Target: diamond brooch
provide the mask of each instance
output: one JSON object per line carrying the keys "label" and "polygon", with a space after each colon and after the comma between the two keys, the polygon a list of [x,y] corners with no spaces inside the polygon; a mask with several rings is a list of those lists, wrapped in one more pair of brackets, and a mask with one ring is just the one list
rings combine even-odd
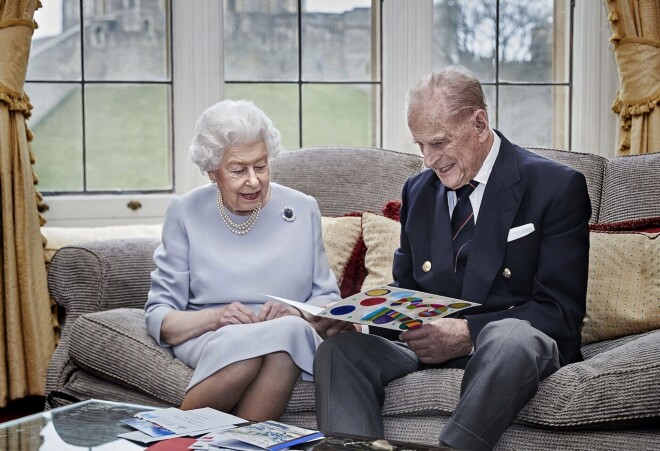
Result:
{"label": "diamond brooch", "polygon": [[292,207],[285,207],[282,211],[281,217],[287,222],[293,222],[295,219],[295,213]]}

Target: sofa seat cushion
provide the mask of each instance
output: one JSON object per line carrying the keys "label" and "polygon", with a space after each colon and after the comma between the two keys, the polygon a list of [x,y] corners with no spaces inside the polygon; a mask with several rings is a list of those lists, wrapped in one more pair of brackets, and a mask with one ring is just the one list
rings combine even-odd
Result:
{"label": "sofa seat cushion", "polygon": [[[608,348],[585,361],[566,366],[542,382],[537,394],[519,415],[517,422],[544,427],[565,428],[588,427],[656,419],[660,417],[660,393],[656,388],[660,375],[660,330],[636,336],[635,340],[625,337],[619,346]],[[159,347],[146,331],[143,311],[138,309],[119,309],[80,316],[72,328],[70,353],[75,362],[90,373],[112,380],[132,389],[173,405],[179,405],[193,371],[174,357],[169,349]],[[455,369],[431,369],[412,373],[387,385],[383,414],[387,417],[415,415],[450,415],[458,402],[463,371]],[[298,381],[287,407],[289,413],[313,412],[315,408],[313,382]]]}
{"label": "sofa seat cushion", "polygon": [[143,310],[123,308],[83,315],[76,320],[70,332],[69,351],[72,358],[78,365],[91,373],[144,393],[173,405],[180,405],[193,371],[174,356],[169,348],[161,348],[148,333],[146,328]]}
{"label": "sofa seat cushion", "polygon": [[386,396],[383,408],[383,415],[387,416],[412,415],[431,415],[441,413],[448,415],[452,413],[459,400],[461,383],[464,371],[459,369],[427,369],[429,370],[418,371],[391,382],[386,388]]}
{"label": "sofa seat cushion", "polygon": [[[657,389],[657,382],[660,378],[660,330],[638,336],[635,340],[623,340],[621,345],[607,350],[585,361],[565,366],[541,383],[537,394],[519,415],[517,422],[547,427],[562,428],[586,427],[627,422],[637,423],[660,417],[660,393]],[[451,414],[458,401],[463,370],[449,369],[431,369],[414,373],[392,382],[387,387],[383,412],[385,416]]]}
{"label": "sofa seat cushion", "polygon": [[[71,329],[69,353],[76,364],[90,374],[102,379],[107,379],[171,405],[180,405],[193,370],[173,356],[171,349],[160,347],[147,332],[144,317],[144,311],[140,309],[116,309],[108,311],[86,314],[77,319]],[[315,410],[314,387],[313,382],[299,380],[295,387],[287,407],[287,412],[307,412]],[[84,394],[93,384],[83,390],[78,383],[68,389],[76,395]]]}
{"label": "sofa seat cushion", "polygon": [[608,349],[584,361],[565,366],[542,382],[536,395],[519,415],[518,421],[549,427],[585,427],[611,425],[628,422],[635,423],[642,423],[660,418],[660,392],[656,389],[660,376],[660,329],[650,333],[642,334],[631,340],[626,337],[619,346]]}

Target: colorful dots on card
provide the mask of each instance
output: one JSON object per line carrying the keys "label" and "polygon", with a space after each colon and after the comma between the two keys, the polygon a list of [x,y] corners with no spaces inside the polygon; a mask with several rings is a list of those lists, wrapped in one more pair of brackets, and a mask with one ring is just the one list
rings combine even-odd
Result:
{"label": "colorful dots on card", "polygon": [[417,294],[413,291],[401,291],[397,292],[390,293],[390,297],[394,299],[399,299],[416,296],[414,295]]}
{"label": "colorful dots on card", "polygon": [[469,303],[461,302],[458,302],[450,304],[449,305],[448,307],[455,309],[460,309],[468,307],[472,304]]}
{"label": "colorful dots on card", "polygon": [[356,308],[355,306],[349,305],[343,305],[345,306],[341,306],[331,309],[330,312],[333,315],[344,315],[353,312]]}
{"label": "colorful dots on card", "polygon": [[375,324],[384,324],[396,320],[401,322],[400,328],[405,330],[406,329],[421,326],[423,322],[409,317],[401,313],[386,307],[381,307],[371,312],[363,315],[362,320],[372,321]]}
{"label": "colorful dots on card", "polygon": [[364,293],[364,295],[377,297],[378,296],[382,296],[386,295],[390,293],[390,290],[386,289],[373,289],[375,290],[370,290]]}
{"label": "colorful dots on card", "polygon": [[361,301],[360,305],[368,307],[368,306],[372,306],[381,304],[387,301],[387,299],[382,297],[371,297],[373,298],[368,298]]}
{"label": "colorful dots on card", "polygon": [[447,311],[447,307],[443,305],[435,304],[427,304],[426,306],[432,307],[432,309],[423,311],[418,314],[419,317],[432,317],[440,315],[446,311]]}
{"label": "colorful dots on card", "polygon": [[422,298],[411,296],[410,297],[406,297],[398,299],[391,304],[391,306],[397,306],[402,305],[407,303],[411,304],[407,307],[410,309],[415,308],[414,306],[423,302]]}

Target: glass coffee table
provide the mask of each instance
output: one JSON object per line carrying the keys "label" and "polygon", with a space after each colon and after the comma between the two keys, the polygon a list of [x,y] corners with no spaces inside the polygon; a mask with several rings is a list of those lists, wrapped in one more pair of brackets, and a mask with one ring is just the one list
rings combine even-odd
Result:
{"label": "glass coffee table", "polygon": [[[156,409],[152,406],[122,403],[91,399],[35,414],[0,424],[0,450],[23,451],[73,451],[92,450],[115,451],[141,451],[146,449],[146,445],[140,445],[118,437],[120,433],[131,432],[135,429],[123,424],[119,420],[131,417],[138,412]],[[356,450],[379,451],[425,451],[449,449],[425,445],[336,435],[331,435],[322,440],[298,445],[294,449],[316,451]]]}
{"label": "glass coffee table", "polygon": [[117,437],[118,434],[135,430],[118,421],[132,416],[138,412],[155,409],[154,407],[97,400],[92,399],[42,412],[0,424],[0,449],[15,451],[74,451],[99,449],[110,451],[131,451],[144,450],[145,447]]}

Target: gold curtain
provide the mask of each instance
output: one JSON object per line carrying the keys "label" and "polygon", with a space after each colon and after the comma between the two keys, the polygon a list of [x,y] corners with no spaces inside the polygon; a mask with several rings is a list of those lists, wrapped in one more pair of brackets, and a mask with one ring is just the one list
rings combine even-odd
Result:
{"label": "gold curtain", "polygon": [[34,160],[29,144],[32,136],[25,123],[32,107],[23,89],[25,80],[32,36],[35,26],[33,19],[34,12],[40,5],[38,0],[0,0],[0,223],[0,407],[5,406],[9,401],[30,395],[43,395],[47,365],[54,346],[54,342],[42,238],[39,228],[45,221],[38,210],[44,201],[35,189],[36,177],[31,169]]}
{"label": "gold curtain", "polygon": [[610,39],[614,46],[614,51],[620,79],[620,88],[611,109],[619,115],[620,125],[618,132],[618,142],[617,155],[624,155],[660,152],[660,0],[607,0],[608,16],[613,33]]}

